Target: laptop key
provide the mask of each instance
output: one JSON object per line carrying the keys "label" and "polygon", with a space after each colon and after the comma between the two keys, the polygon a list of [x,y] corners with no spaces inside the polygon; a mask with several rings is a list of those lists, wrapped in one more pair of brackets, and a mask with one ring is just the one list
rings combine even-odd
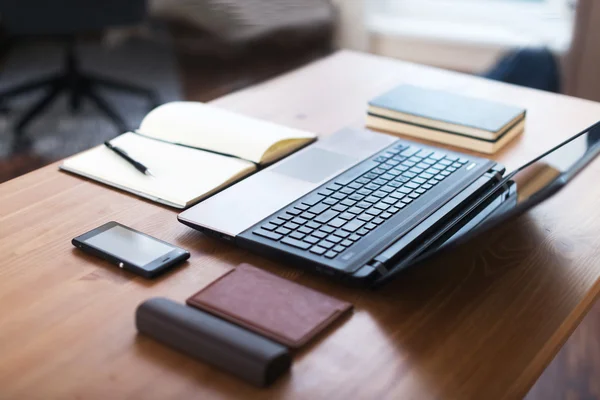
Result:
{"label": "laptop key", "polygon": [[348,247],[352,245],[353,245],[354,242],[352,240],[347,239],[343,240],[340,244],[341,246]]}
{"label": "laptop key", "polygon": [[388,209],[391,206],[387,204],[382,202],[380,202],[376,204],[375,203],[374,207],[384,211]]}
{"label": "laptop key", "polygon": [[335,229],[329,226],[323,226],[319,229],[327,233],[332,233],[336,230]]}
{"label": "laptop key", "polygon": [[423,185],[420,187],[426,190],[428,190],[432,188],[433,186],[431,184],[427,183]]}
{"label": "laptop key", "polygon": [[[364,189],[373,191],[378,190],[379,186],[372,183],[369,184],[364,186]],[[366,195],[370,194],[368,193],[364,194]]]}
{"label": "laptop key", "polygon": [[313,232],[312,236],[314,236],[320,239],[321,239],[325,238],[328,234],[325,232],[318,230],[320,231],[317,231]]}
{"label": "laptop key", "polygon": [[396,188],[390,185],[387,185],[383,187],[382,186],[381,190],[387,193],[390,193],[394,191],[395,189]]}
{"label": "laptop key", "polygon": [[253,233],[259,236],[263,237],[277,241],[283,237],[283,235],[262,229],[258,229],[254,231],[253,232]]}
{"label": "laptop key", "polygon": [[394,205],[398,200],[390,196],[391,197],[384,198],[382,201],[382,202],[390,205]]}
{"label": "laptop key", "polygon": [[337,183],[333,183],[329,185],[328,184],[327,189],[334,191],[340,190],[339,189],[343,186]]}
{"label": "laptop key", "polygon": [[379,198],[381,198],[387,196],[387,193],[383,191],[379,190],[375,192],[371,195]]}
{"label": "laptop key", "polygon": [[348,187],[343,187],[345,188],[342,188],[339,192],[347,195],[350,194],[351,194],[355,191],[353,189]]}
{"label": "laptop key", "polygon": [[310,249],[310,253],[311,252],[315,254],[320,255],[324,254],[327,250],[324,248],[317,245],[318,246],[314,246]]}
{"label": "laptop key", "polygon": [[381,200],[377,197],[373,196],[369,196],[364,199],[365,202],[374,203],[376,203]]}
{"label": "laptop key", "polygon": [[328,221],[328,225],[334,227],[334,228],[338,228],[345,224],[346,224],[347,221],[343,219],[338,217],[329,222]]}
{"label": "laptop key", "polygon": [[369,233],[370,231],[364,228],[360,228],[360,229],[356,231],[356,234],[362,236],[363,236]]}
{"label": "laptop key", "polygon": [[422,194],[426,192],[426,189],[422,188],[418,188],[420,189],[416,189],[415,192],[419,194]]}
{"label": "laptop key", "polygon": [[270,223],[275,225],[278,226],[279,226],[285,223],[286,222],[285,220],[278,217],[270,221]]}
{"label": "laptop key", "polygon": [[291,223],[296,223],[294,224],[302,225],[309,221],[308,220],[300,217],[295,217],[297,218],[292,219]]}
{"label": "laptop key", "polygon": [[375,216],[366,213],[359,215],[358,219],[364,221],[364,222],[368,222],[372,220],[374,217]]}
{"label": "laptop key", "polygon": [[326,223],[338,215],[339,213],[333,210],[328,210],[323,213],[317,216],[314,220],[314,221],[322,224]]}
{"label": "laptop key", "polygon": [[336,257],[338,254],[337,252],[333,251],[332,252],[331,250],[326,253],[325,252],[325,257],[332,259]]}
{"label": "laptop key", "polygon": [[282,235],[286,235],[293,231],[292,230],[287,228],[281,227],[275,231],[276,233]]}
{"label": "laptop key", "polygon": [[341,214],[340,213],[339,218],[341,218],[347,220],[351,220],[356,217],[355,216],[354,214],[347,212],[345,212]]}
{"label": "laptop key", "polygon": [[410,183],[406,183],[404,186],[411,189],[415,189],[419,187],[419,185],[413,182],[408,182]]}
{"label": "laptop key", "polygon": [[303,239],[306,235],[297,231],[296,232],[292,232],[288,237],[299,240]]}
{"label": "laptop key", "polygon": [[271,223],[267,223],[263,225],[262,224],[262,229],[264,229],[268,231],[272,231],[276,229],[277,229],[277,225]]}
{"label": "laptop key", "polygon": [[361,236],[359,234],[355,233],[351,235],[350,235],[348,239],[353,242],[357,241],[357,240],[361,239]]}
{"label": "laptop key", "polygon": [[341,200],[347,197],[346,196],[346,195],[341,192],[336,192],[330,197],[337,200]]}
{"label": "laptop key", "polygon": [[315,244],[319,242],[320,240],[320,238],[311,235],[304,238],[303,241],[304,241],[311,244]]}
{"label": "laptop key", "polygon": [[365,197],[356,193],[352,195],[347,198],[354,201],[360,201]]}
{"label": "laptop key", "polygon": [[310,207],[304,204],[299,204],[293,207],[296,209],[298,209],[304,211],[308,209]]}
{"label": "laptop key", "polygon": [[387,212],[393,214],[397,213],[400,209],[397,207],[392,207],[388,209]]}
{"label": "laptop key", "polygon": [[428,173],[423,173],[419,175],[419,177],[427,180],[432,178],[433,176],[432,174]]}
{"label": "laptop key", "polygon": [[362,213],[363,211],[363,209],[358,207],[352,207],[346,211],[348,211],[348,212],[356,215]]}
{"label": "laptop key", "polygon": [[415,199],[419,197],[420,195],[419,193],[415,192],[411,193],[409,196],[410,198]]}
{"label": "laptop key", "polygon": [[342,229],[346,230],[347,231],[352,232],[356,231],[360,228],[365,224],[365,222],[360,220],[356,219],[345,224]]}
{"label": "laptop key", "polygon": [[402,193],[397,191],[390,194],[390,197],[394,198],[398,200],[399,200],[406,196],[406,194]]}
{"label": "laptop key", "polygon": [[347,199],[344,200],[340,202],[341,205],[349,207],[354,206],[352,205],[356,204],[356,201],[351,200],[347,198]]}
{"label": "laptop key", "polygon": [[317,229],[321,226],[320,224],[313,221],[309,221],[305,226],[312,229]]}
{"label": "laptop key", "polygon": [[331,235],[327,237],[326,240],[335,244],[341,242],[342,238],[339,237],[334,235]]}
{"label": "laptop key", "polygon": [[281,244],[282,243],[304,250],[311,248],[311,244],[295,239],[288,237],[286,237],[281,240]]}
{"label": "laptop key", "polygon": [[306,219],[306,220],[310,220],[317,216],[316,215],[310,212],[305,211],[305,212],[300,215],[300,217]]}
{"label": "laptop key", "polygon": [[325,196],[325,197],[329,196],[334,193],[332,190],[327,189],[323,189],[319,191],[318,194]]}
{"label": "laptop key", "polygon": [[335,244],[326,240],[321,240],[318,245],[326,249],[329,249],[333,247],[334,245]]}
{"label": "laptop key", "polygon": [[287,210],[287,213],[293,215],[291,216],[296,216],[302,213],[302,210],[296,208],[292,208]]}
{"label": "laptop key", "polygon": [[339,244],[340,245],[337,245],[331,250],[336,252],[338,253],[342,252],[346,249],[345,248],[343,245]]}
{"label": "laptop key", "polygon": [[350,236],[350,233],[341,229],[338,229],[335,233],[334,231],[334,235],[339,237],[343,239],[348,238],[346,237]]}
{"label": "laptop key", "polygon": [[385,212],[380,215],[381,218],[386,219],[390,218],[393,215],[389,212]]}
{"label": "laptop key", "polygon": [[372,223],[369,223],[364,226],[365,229],[370,230],[374,229],[378,226]]}
{"label": "laptop key", "polygon": [[328,198],[324,200],[323,200],[321,204],[329,205],[329,206],[333,205],[337,203],[337,200],[336,200],[332,198]]}
{"label": "laptop key", "polygon": [[309,212],[316,215],[320,214],[324,211],[329,208],[327,204],[321,203],[318,204],[310,208],[308,211]]}
{"label": "laptop key", "polygon": [[362,184],[361,184],[356,181],[354,181],[347,186],[350,188],[356,190],[362,187]]}
{"label": "laptop key", "polygon": [[383,211],[374,207],[371,208],[366,211],[367,215],[368,214],[375,216],[379,215],[379,214]]}
{"label": "laptop key", "polygon": [[299,225],[293,222],[288,222],[282,227],[288,229],[293,230],[297,229],[299,226]]}
{"label": "laptop key", "polygon": [[371,207],[371,203],[365,202],[360,202],[355,206],[361,208],[366,209]]}
{"label": "laptop key", "polygon": [[294,216],[288,213],[284,213],[284,214],[278,216],[278,218],[279,218],[285,221],[288,221],[294,218]]}
{"label": "laptop key", "polygon": [[435,153],[429,156],[431,158],[435,160],[440,160],[444,158],[444,154],[439,152],[435,152]]}
{"label": "laptop key", "polygon": [[333,211],[340,212],[340,213],[345,211],[349,208],[348,207],[340,204],[338,204],[332,207],[332,209]]}
{"label": "laptop key", "polygon": [[299,232],[306,235],[312,233],[314,229],[312,229],[306,226],[301,226],[303,227],[298,228],[297,232]]}
{"label": "laptop key", "polygon": [[371,221],[371,222],[377,225],[379,225],[385,221],[383,218],[379,217],[375,218]]}

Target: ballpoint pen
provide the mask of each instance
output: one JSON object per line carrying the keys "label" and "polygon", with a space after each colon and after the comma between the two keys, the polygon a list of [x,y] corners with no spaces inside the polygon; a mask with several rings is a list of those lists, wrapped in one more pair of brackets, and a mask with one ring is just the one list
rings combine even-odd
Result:
{"label": "ballpoint pen", "polygon": [[128,162],[133,166],[139,171],[144,174],[154,177],[152,173],[145,165],[129,156],[127,152],[120,148],[112,145],[109,141],[104,141],[104,145],[111,150]]}

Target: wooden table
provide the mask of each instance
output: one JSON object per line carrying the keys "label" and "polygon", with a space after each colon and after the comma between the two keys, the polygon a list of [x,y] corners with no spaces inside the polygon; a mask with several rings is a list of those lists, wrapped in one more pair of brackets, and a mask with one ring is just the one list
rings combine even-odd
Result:
{"label": "wooden table", "polygon": [[[58,171],[55,164],[0,185],[0,399],[129,398],[160,399],[259,398],[345,399],[352,398],[426,399],[431,398],[483,399],[520,397],[525,394],[584,315],[598,294],[600,271],[600,210],[598,206],[600,162],[593,163],[566,190],[526,215],[448,257],[409,272],[377,293],[351,288],[253,255],[207,237],[176,222],[178,212]],[[291,372],[269,389],[259,390],[136,334],[133,317],[136,306],[148,297],[163,296],[181,301],[240,262],[248,262],[356,304],[355,314],[297,355]],[[526,134],[495,157],[511,168],[600,119],[600,104],[488,81],[479,78],[352,52],[341,52],[289,74],[214,101],[217,106],[326,135],[346,125],[362,125],[367,100],[399,83],[410,82],[515,104],[528,108]],[[70,244],[71,238],[112,219],[191,250],[190,263],[154,281],[146,281],[79,253]]]}

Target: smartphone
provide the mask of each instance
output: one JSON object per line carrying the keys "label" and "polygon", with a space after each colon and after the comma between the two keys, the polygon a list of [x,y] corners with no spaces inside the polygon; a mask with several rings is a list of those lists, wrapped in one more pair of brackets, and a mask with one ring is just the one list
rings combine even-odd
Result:
{"label": "smartphone", "polygon": [[74,246],[88,253],[106,260],[124,269],[147,278],[151,278],[171,267],[189,258],[190,254],[185,250],[113,221],[111,221],[71,240]]}

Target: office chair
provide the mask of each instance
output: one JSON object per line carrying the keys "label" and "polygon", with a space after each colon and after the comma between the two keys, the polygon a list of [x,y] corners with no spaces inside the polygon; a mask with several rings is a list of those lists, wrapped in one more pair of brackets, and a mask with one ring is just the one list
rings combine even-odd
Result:
{"label": "office chair", "polygon": [[65,48],[63,71],[55,75],[45,77],[0,91],[0,108],[8,106],[8,101],[17,96],[40,89],[45,89],[44,95],[19,117],[14,127],[16,139],[23,139],[25,127],[37,116],[47,108],[58,95],[65,93],[69,96],[69,105],[73,112],[78,110],[84,97],[89,100],[118,128],[120,133],[130,129],[116,110],[99,94],[97,89],[102,87],[144,97],[148,100],[151,109],[160,103],[153,90],[85,72],[80,67],[75,49],[76,35],[115,26],[136,23],[142,20],[146,13],[146,0],[57,0],[53,1],[41,0],[0,0],[0,14],[3,25],[11,41],[24,36],[52,36],[60,38]]}

